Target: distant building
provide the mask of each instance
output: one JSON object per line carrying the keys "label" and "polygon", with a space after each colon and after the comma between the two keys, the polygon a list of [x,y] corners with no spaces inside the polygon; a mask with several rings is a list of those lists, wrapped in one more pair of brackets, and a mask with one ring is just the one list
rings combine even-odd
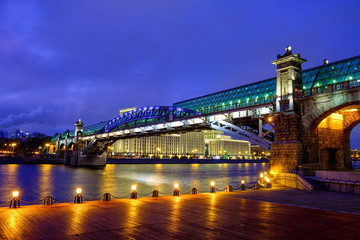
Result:
{"label": "distant building", "polygon": [[8,138],[8,132],[4,130],[0,130],[0,138]]}
{"label": "distant building", "polygon": [[352,159],[356,159],[360,157],[359,154],[359,150],[355,149],[353,150],[351,150],[351,157]]}
{"label": "distant building", "polygon": [[269,157],[270,155],[270,150],[268,150],[259,146],[260,145],[252,145],[251,148],[251,154],[252,156],[261,157],[266,157],[264,156]]}
{"label": "distant building", "polygon": [[242,157],[246,156],[246,157],[250,155],[250,142],[241,140],[237,140],[233,139],[229,136],[225,136],[223,132],[214,130],[209,130],[211,131],[206,131],[204,132],[205,138],[205,143],[207,151],[206,155],[209,156],[221,156],[219,157],[226,155],[226,151],[230,158],[231,157]]}
{"label": "distant building", "polygon": [[228,136],[224,136],[223,132],[217,131],[195,131],[193,132],[187,132],[176,134],[171,134],[155,136],[143,137],[117,140],[109,149],[109,152],[115,155],[133,157],[135,156],[140,157],[206,157],[215,157],[213,156],[223,157],[227,152],[230,157],[250,156],[250,143],[247,141],[235,140]]}

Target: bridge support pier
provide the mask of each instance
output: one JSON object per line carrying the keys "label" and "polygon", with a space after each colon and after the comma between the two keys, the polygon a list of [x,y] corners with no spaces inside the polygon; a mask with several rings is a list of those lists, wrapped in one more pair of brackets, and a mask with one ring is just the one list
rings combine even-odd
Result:
{"label": "bridge support pier", "polygon": [[87,154],[83,155],[82,156],[81,151],[74,151],[71,158],[71,166],[93,167],[102,167],[106,166],[107,158],[107,153],[105,152],[99,155],[97,154]]}
{"label": "bridge support pier", "polygon": [[283,113],[279,113],[275,118],[276,125],[275,134],[275,140],[271,146],[271,153],[270,166],[272,171],[283,172],[288,172],[290,168],[294,168],[302,162],[303,156],[303,146],[300,140],[300,126],[299,117],[294,115],[290,115]]}

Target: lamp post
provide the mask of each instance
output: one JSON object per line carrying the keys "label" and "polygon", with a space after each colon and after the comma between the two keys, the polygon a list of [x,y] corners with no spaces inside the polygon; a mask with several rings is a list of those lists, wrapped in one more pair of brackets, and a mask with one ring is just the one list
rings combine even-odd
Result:
{"label": "lamp post", "polygon": [[11,145],[13,148],[13,153],[15,156],[15,151],[14,151],[16,144],[17,143],[12,143]]}
{"label": "lamp post", "polygon": [[47,143],[46,145],[45,143],[46,149],[47,154],[49,154],[49,148],[50,144]]}
{"label": "lamp post", "polygon": [[159,147],[157,147],[156,150],[158,154],[158,155],[160,159],[161,148]]}

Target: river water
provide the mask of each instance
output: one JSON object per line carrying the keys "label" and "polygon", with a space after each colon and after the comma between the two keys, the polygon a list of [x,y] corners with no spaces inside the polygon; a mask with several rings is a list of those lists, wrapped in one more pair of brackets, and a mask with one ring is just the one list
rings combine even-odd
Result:
{"label": "river water", "polygon": [[39,200],[48,195],[52,196],[56,199],[69,201],[75,194],[75,189],[79,187],[82,188],[82,195],[88,199],[95,199],[107,192],[119,197],[123,197],[131,192],[131,187],[133,184],[137,185],[137,192],[145,194],[151,192],[155,189],[170,195],[173,190],[174,183],[178,183],[180,187],[180,192],[189,192],[193,187],[207,191],[210,189],[210,181],[215,181],[217,189],[223,189],[227,184],[238,188],[241,180],[245,180],[247,185],[250,185],[258,180],[259,172],[267,170],[268,165],[264,163],[224,163],[220,164],[113,164],[109,164],[103,169],[74,168],[62,165],[40,164],[6,164],[0,165],[0,204],[9,201],[14,190],[20,191],[19,199],[31,202]]}

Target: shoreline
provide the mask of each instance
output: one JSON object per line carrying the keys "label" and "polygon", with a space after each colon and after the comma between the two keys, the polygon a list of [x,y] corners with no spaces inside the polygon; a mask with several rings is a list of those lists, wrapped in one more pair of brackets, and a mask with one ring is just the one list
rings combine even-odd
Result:
{"label": "shoreline", "polygon": [[[270,159],[238,159],[234,160],[228,159],[129,159],[125,159],[107,158],[107,164],[211,164],[234,163],[268,163]],[[0,164],[64,164],[64,160],[62,159],[41,158],[21,157],[0,157]]]}

